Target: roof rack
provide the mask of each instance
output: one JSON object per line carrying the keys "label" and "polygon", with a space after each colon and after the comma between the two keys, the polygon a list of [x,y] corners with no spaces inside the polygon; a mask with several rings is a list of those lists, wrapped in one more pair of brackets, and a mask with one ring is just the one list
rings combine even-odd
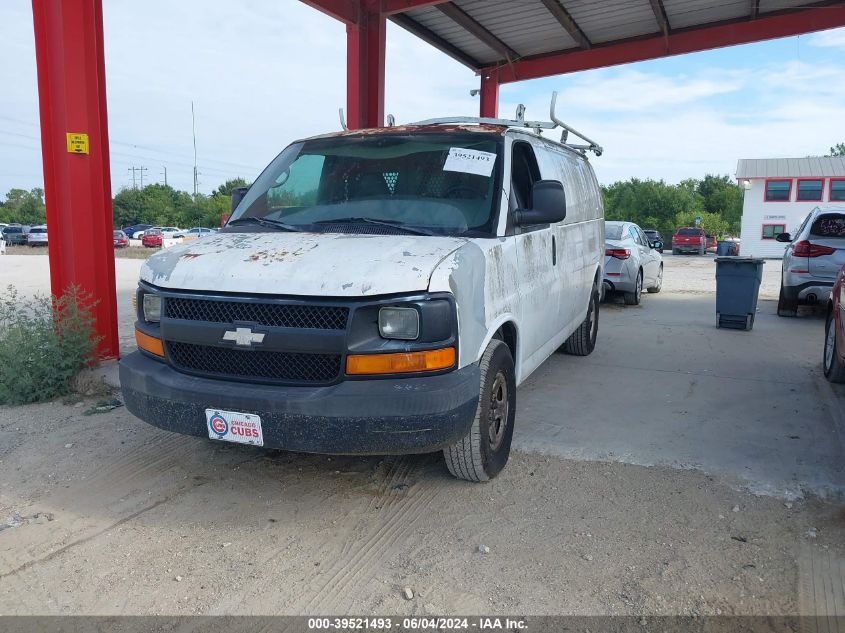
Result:
{"label": "roof rack", "polygon": [[[416,122],[410,125],[432,125],[462,123],[499,125],[532,129],[538,134],[544,129],[562,128],[561,143],[570,148],[580,152],[593,151],[597,156],[601,156],[603,152],[602,146],[588,137],[558,119],[555,113],[557,96],[556,90],[552,95],[550,107],[550,122],[525,120],[525,105],[519,104],[517,108],[515,119],[505,119],[478,117],[455,117],[435,118]],[[574,135],[588,144],[568,144],[568,138],[570,134]]]}

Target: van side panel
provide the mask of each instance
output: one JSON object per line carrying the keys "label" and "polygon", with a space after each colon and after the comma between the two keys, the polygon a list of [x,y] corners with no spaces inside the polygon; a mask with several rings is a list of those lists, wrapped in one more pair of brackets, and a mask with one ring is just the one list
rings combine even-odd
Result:
{"label": "van side panel", "polygon": [[[430,292],[450,292],[455,296],[457,309],[459,338],[459,367],[464,367],[477,362],[490,341],[502,323],[513,322],[518,331],[520,326],[518,315],[519,305],[515,245],[513,238],[497,238],[493,239],[476,239],[466,244],[441,262],[432,274],[429,287]],[[517,342],[516,377],[520,381],[520,350]]]}

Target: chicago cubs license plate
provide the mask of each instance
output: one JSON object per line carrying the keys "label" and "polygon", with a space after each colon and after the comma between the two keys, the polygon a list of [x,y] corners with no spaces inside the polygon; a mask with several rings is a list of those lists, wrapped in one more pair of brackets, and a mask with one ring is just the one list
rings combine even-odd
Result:
{"label": "chicago cubs license plate", "polygon": [[256,415],[215,409],[206,409],[207,426],[210,439],[262,446],[264,445],[263,436],[260,417]]}

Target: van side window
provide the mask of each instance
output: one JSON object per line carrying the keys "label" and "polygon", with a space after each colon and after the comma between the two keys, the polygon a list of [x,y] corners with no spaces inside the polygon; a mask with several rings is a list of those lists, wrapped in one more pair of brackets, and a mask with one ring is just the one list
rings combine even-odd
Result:
{"label": "van side window", "polygon": [[531,209],[533,204],[532,195],[533,183],[541,179],[535,155],[530,144],[526,142],[515,142],[512,147],[512,176],[511,187],[513,194],[515,208]]}

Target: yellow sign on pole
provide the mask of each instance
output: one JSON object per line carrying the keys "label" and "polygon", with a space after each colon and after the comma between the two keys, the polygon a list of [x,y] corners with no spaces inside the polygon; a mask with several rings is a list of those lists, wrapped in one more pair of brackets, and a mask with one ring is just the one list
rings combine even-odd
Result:
{"label": "yellow sign on pole", "polygon": [[82,133],[66,133],[67,143],[67,150],[69,153],[84,154],[89,154],[89,139],[88,134]]}

